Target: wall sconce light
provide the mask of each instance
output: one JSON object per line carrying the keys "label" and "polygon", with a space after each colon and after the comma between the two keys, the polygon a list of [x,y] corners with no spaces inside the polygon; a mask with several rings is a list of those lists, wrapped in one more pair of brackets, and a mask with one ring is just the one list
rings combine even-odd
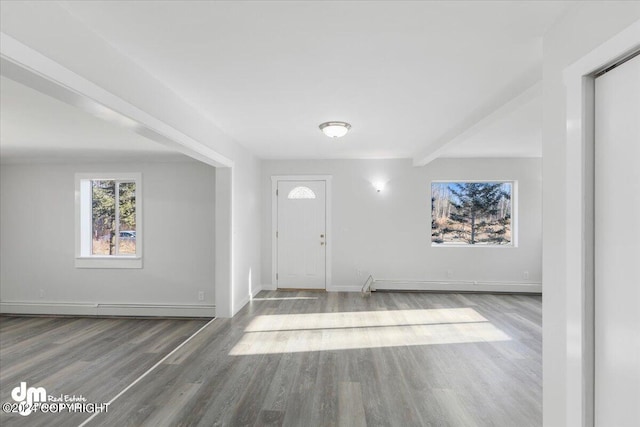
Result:
{"label": "wall sconce light", "polygon": [[387,183],[386,181],[379,180],[371,182],[374,188],[375,188],[378,193],[382,192],[384,189]]}

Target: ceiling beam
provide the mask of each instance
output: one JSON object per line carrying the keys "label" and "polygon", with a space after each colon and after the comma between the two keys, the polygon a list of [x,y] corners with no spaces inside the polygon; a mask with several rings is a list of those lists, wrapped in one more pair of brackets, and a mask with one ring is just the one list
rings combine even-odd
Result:
{"label": "ceiling beam", "polygon": [[139,108],[48,58],[4,33],[0,33],[0,70],[2,75],[8,78],[61,101],[74,106],[96,117],[132,131],[190,157],[215,167],[232,167],[234,162],[206,145],[190,137],[162,121],[157,119]]}
{"label": "ceiling beam", "polygon": [[534,100],[542,94],[542,82],[538,81],[513,97],[491,107],[484,109],[467,120],[454,129],[444,135],[428,145],[426,149],[417,154],[413,159],[414,166],[424,166],[442,155],[446,149],[475,135],[499,120],[505,117]]}

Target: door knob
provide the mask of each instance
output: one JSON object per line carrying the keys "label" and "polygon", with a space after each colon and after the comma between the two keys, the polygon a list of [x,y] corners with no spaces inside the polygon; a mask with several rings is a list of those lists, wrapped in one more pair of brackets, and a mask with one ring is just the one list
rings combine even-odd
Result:
{"label": "door knob", "polygon": [[324,245],[326,243],[324,242],[320,242],[320,245]]}
{"label": "door knob", "polygon": [[320,237],[323,238],[324,238],[324,234],[320,234]]}

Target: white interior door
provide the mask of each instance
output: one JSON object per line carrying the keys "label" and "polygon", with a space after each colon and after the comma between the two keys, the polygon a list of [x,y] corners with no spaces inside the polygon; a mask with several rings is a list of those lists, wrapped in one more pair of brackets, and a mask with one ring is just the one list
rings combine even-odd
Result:
{"label": "white interior door", "polygon": [[326,267],[326,181],[278,181],[277,186],[277,278],[278,288],[325,289]]}
{"label": "white interior door", "polygon": [[640,421],[640,277],[638,270],[640,263],[640,57],[636,57],[596,79],[595,96],[595,320],[595,370],[594,374],[595,398],[595,425],[601,427],[614,427],[637,426]]}

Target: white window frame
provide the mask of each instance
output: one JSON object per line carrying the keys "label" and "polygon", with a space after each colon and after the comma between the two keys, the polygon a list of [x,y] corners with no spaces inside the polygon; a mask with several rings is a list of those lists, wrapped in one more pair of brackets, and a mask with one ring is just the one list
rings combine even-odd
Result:
{"label": "white window frame", "polygon": [[510,249],[518,247],[518,181],[510,179],[491,179],[481,180],[459,179],[453,179],[451,180],[432,180],[430,183],[429,213],[429,217],[432,221],[432,185],[439,183],[511,183],[511,218],[512,236],[510,244],[498,245],[468,244],[438,244],[431,241],[431,247],[436,248],[476,248],[499,249]]}
{"label": "white window frame", "polygon": [[[142,184],[142,173],[75,173],[75,228],[76,232],[75,257],[75,268],[142,268],[143,241],[142,230],[143,207]],[[111,180],[123,182],[135,182],[136,186],[136,255],[95,255],[91,253],[92,244],[91,240],[92,236],[91,215],[92,209],[91,180]],[[116,221],[118,220],[116,209]]]}

